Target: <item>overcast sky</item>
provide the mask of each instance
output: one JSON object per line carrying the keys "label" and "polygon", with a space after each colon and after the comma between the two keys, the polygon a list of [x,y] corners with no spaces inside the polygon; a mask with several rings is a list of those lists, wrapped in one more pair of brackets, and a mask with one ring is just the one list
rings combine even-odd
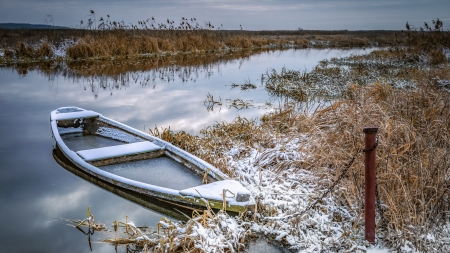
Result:
{"label": "overcast sky", "polygon": [[52,15],[54,24],[60,26],[76,27],[82,19],[86,23],[90,10],[95,10],[96,19],[110,15],[112,20],[136,24],[140,20],[144,20],[153,16],[157,22],[164,22],[167,18],[172,19],[178,24],[182,17],[190,18],[195,17],[202,25],[204,21],[209,21],[217,27],[223,24],[223,29],[238,29],[241,24],[244,30],[294,30],[299,28],[308,29],[333,30],[341,29],[356,30],[371,30],[378,29],[399,30],[404,29],[406,21],[417,27],[423,26],[423,22],[431,23],[432,19],[438,18],[444,21],[444,29],[450,29],[450,0],[318,0],[282,0],[278,1],[272,0],[169,0],[66,0],[0,0],[0,23],[21,23],[44,24],[47,15]]}

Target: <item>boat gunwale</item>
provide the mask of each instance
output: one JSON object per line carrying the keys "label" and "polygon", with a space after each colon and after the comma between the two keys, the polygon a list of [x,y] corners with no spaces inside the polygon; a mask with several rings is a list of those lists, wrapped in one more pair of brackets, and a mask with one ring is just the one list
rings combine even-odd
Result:
{"label": "boat gunwale", "polygon": [[53,136],[58,146],[64,155],[73,163],[78,167],[84,171],[90,174],[103,180],[113,184],[125,188],[130,188],[125,186],[131,186],[137,189],[139,193],[148,194],[147,191],[155,193],[166,193],[166,194],[179,196],[180,195],[178,191],[172,189],[144,183],[134,180],[119,176],[100,169],[86,162],[73,151],[69,149],[58,133],[56,121],[52,120],[51,122],[52,126]]}
{"label": "boat gunwale", "polygon": [[[94,177],[90,177],[91,175],[74,164],[68,159],[57,145],[53,150],[53,157],[57,163],[71,173],[82,178],[89,183],[97,186],[129,201],[137,204],[145,208],[166,216],[168,216],[180,220],[185,220],[188,213],[179,208],[184,208],[190,212],[194,210],[200,212],[203,210],[185,205],[180,206],[180,204],[173,203],[167,200],[148,195],[139,196],[142,195],[131,190],[116,186],[99,178]],[[163,207],[166,205],[173,207],[171,208]],[[145,198],[151,199],[146,202]],[[154,201],[162,203],[155,204]],[[177,209],[172,209],[177,205]],[[181,214],[180,211],[185,214],[186,215]],[[67,161],[63,160],[67,158]]]}
{"label": "boat gunwale", "polygon": [[[53,115],[57,113],[59,108],[51,112],[51,125],[53,136],[58,146],[66,158],[67,158],[78,167],[84,171],[98,178],[114,185],[146,195],[190,205],[201,206],[205,207],[210,204],[199,202],[196,197],[183,195],[177,190],[141,182],[123,177],[110,173],[90,164],[77,155],[73,150],[69,149],[62,139],[57,126],[57,120],[53,119]],[[198,168],[204,171],[217,180],[225,180],[230,178],[210,164],[191,154],[163,140],[140,131],[124,124],[108,118],[100,114],[96,119],[121,130],[144,139],[151,141],[165,150],[188,161]],[[229,209],[242,208],[251,205],[251,202],[236,202],[231,205],[235,208],[230,208],[229,204],[227,205]],[[208,202],[219,204],[223,202],[222,198],[212,199],[208,198]],[[85,110],[78,107],[61,107],[64,108],[72,108],[81,110]]]}
{"label": "boat gunwale", "polygon": [[122,130],[131,134],[150,141],[173,154],[174,154],[190,162],[195,166],[201,170],[208,173],[212,177],[217,180],[223,180],[230,179],[228,176],[212,165],[201,159],[177,147],[170,143],[163,140],[140,131],[124,124],[106,117],[101,114],[97,120],[101,121],[105,123],[118,128]]}

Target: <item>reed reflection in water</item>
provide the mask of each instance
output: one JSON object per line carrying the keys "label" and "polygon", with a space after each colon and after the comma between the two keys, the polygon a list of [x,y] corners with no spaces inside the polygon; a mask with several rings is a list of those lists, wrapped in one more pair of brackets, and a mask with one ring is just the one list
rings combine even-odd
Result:
{"label": "reed reflection in water", "polygon": [[[360,53],[367,53],[368,50],[359,49],[351,50],[328,50],[306,49],[308,50],[262,51],[244,51],[220,53],[198,57],[193,55],[178,55],[142,58],[128,61],[76,62],[65,63],[57,62],[13,66],[13,70],[26,77],[27,73],[38,73],[46,78],[55,96],[64,96],[68,88],[72,94],[78,92],[79,99],[90,102],[92,97],[97,101],[93,106],[103,113],[105,108],[115,108],[115,119],[125,121],[133,119],[138,123],[134,127],[143,130],[144,125],[151,128],[158,126],[195,133],[202,128],[219,121],[230,121],[238,115],[250,118],[258,117],[281,103],[272,99],[262,86],[261,75],[271,68],[279,70],[284,67],[291,69],[311,69],[322,59]],[[222,105],[216,104],[211,108],[204,104],[209,94],[222,101]],[[248,82],[257,87],[250,89],[234,88],[233,85]],[[76,87],[82,90],[76,91]],[[85,106],[78,103],[80,107]]]}
{"label": "reed reflection in water", "polygon": [[[259,117],[270,109],[256,106],[240,110],[234,107],[227,107],[227,99],[263,104],[270,102],[270,97],[261,85],[261,75],[271,68],[279,71],[283,68],[299,70],[313,68],[321,59],[368,52],[363,50],[308,50],[269,51],[253,54],[242,52],[197,58],[189,55],[153,59],[149,58],[125,62],[108,61],[83,63],[79,62],[67,63],[58,62],[12,66],[0,69],[0,133],[0,162],[3,174],[0,178],[0,201],[3,205],[0,221],[3,227],[0,238],[1,252],[64,252],[68,250],[79,252],[90,252],[85,235],[67,227],[53,217],[83,219],[88,205],[96,216],[96,221],[109,224],[128,215],[138,224],[155,225],[162,215],[125,200],[74,175],[61,167],[52,156],[54,143],[49,126],[49,112],[61,106],[76,106],[96,111],[137,129],[146,131],[156,126],[196,133],[201,129],[218,121],[232,121],[237,115],[251,119]],[[209,93],[216,101],[220,97],[223,104],[221,109],[207,110],[204,102]],[[93,244],[93,252],[111,252],[111,245]],[[241,89],[241,85],[233,88],[233,84],[242,84],[247,82],[253,84],[256,88]]]}

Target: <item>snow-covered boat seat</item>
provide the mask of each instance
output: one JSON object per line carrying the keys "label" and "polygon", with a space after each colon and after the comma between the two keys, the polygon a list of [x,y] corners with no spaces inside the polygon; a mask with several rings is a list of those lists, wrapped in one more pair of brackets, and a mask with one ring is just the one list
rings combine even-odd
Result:
{"label": "snow-covered boat seat", "polygon": [[92,161],[96,161],[106,159],[119,157],[123,156],[132,155],[150,152],[157,151],[162,148],[148,141],[142,141],[144,142],[139,142],[127,144],[106,147],[86,150],[82,150],[77,152],[76,153],[86,161],[88,162]]}
{"label": "snow-covered boat seat", "polygon": [[80,111],[63,113],[52,114],[52,120],[71,120],[83,118],[89,118],[98,117],[102,114],[96,112],[87,110],[82,110],[84,111]]}

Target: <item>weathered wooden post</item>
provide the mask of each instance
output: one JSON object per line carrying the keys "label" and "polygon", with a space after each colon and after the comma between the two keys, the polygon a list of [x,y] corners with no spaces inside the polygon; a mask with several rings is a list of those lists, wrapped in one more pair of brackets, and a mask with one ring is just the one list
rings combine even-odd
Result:
{"label": "weathered wooden post", "polygon": [[374,245],[375,239],[375,211],[376,189],[376,148],[378,143],[376,137],[378,129],[377,127],[366,127],[362,129],[365,134],[365,145],[364,152],[365,156],[364,160],[365,164],[365,239]]}

